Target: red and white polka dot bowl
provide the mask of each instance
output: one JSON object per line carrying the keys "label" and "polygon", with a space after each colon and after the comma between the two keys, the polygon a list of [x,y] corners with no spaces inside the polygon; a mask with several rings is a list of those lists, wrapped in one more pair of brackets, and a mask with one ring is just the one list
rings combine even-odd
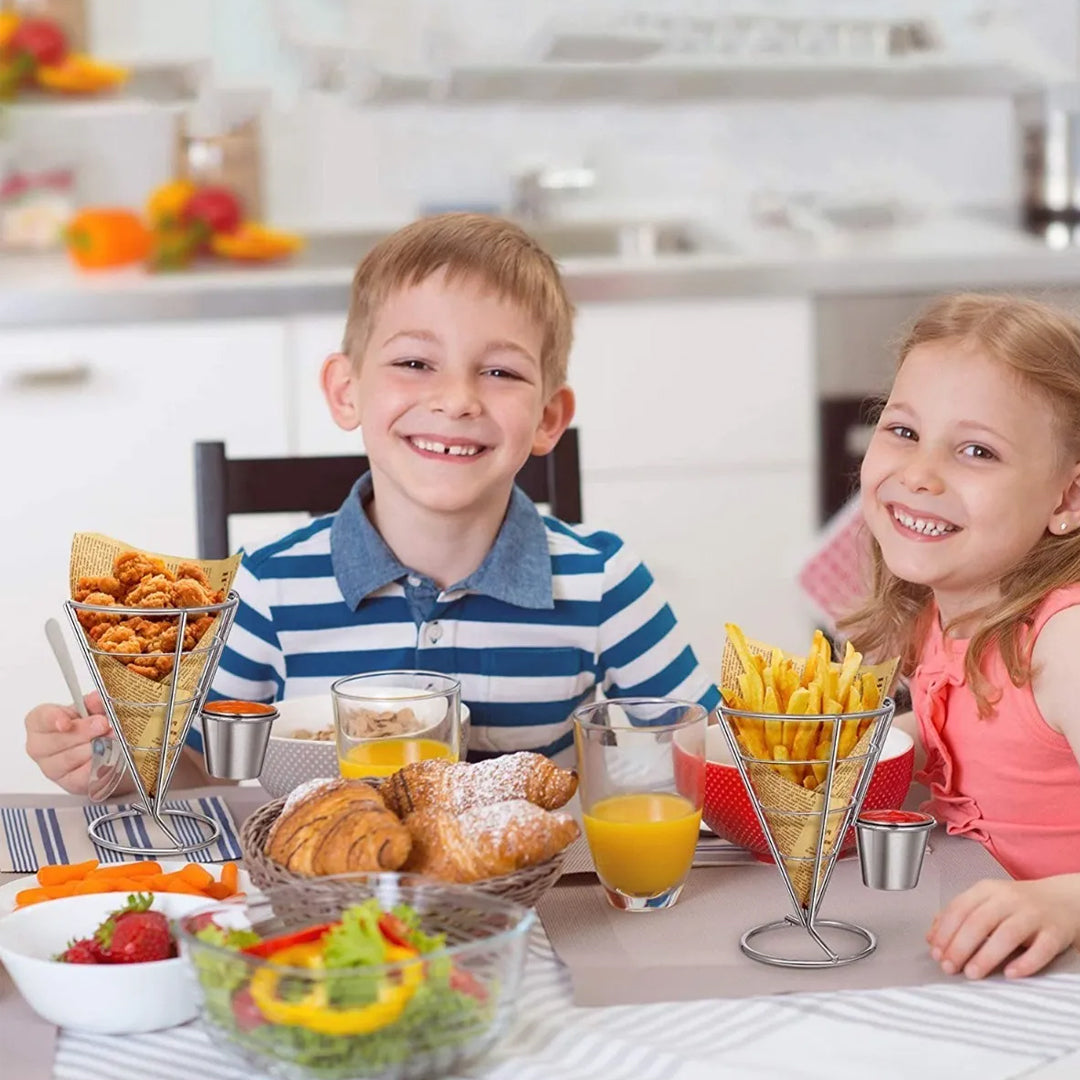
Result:
{"label": "red and white polka dot bowl", "polygon": [[[768,846],[739,773],[731,761],[730,752],[722,730],[714,723],[707,731],[704,807],[702,816],[705,825],[718,835],[771,861]],[[914,746],[910,735],[892,726],[869,785],[862,810],[898,809],[902,806],[912,780],[914,764]],[[846,836],[843,851],[855,850],[855,833],[852,827]]]}

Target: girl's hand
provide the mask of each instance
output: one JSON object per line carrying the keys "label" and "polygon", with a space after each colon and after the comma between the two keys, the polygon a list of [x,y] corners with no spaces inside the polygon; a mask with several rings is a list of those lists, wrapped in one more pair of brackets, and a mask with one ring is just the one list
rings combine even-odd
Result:
{"label": "girl's hand", "polygon": [[1034,974],[1071,945],[1080,946],[1080,873],[1029,881],[983,880],[954,899],[935,919],[927,936],[932,956],[947,974],[961,972],[970,979],[983,978],[1005,963],[1004,975],[1010,979]]}
{"label": "girl's hand", "polygon": [[95,691],[84,698],[89,717],[80,717],[73,706],[40,705],[27,714],[25,721],[27,753],[40,767],[44,775],[72,794],[86,795],[89,784],[93,738],[109,733],[110,727],[99,695]]}

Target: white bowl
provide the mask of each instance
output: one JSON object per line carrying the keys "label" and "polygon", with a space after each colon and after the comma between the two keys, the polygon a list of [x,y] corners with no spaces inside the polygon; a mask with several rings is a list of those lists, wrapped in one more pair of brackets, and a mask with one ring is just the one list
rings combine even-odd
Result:
{"label": "white bowl", "polygon": [[[332,700],[328,694],[291,698],[276,703],[279,714],[272,727],[262,770],[259,779],[262,786],[273,798],[283,797],[303,783],[317,778],[337,777],[339,773],[335,740],[294,739],[293,733],[298,730],[316,731],[333,728],[334,720]],[[467,746],[471,710],[463,702],[460,708],[462,747]]]}
{"label": "white bowl", "polygon": [[[109,913],[123,906],[125,897],[117,893],[66,897],[20,909],[0,919],[0,958],[13,982],[31,1008],[46,1020],[68,1029],[101,1034],[127,1034],[154,1031],[182,1024],[194,1018],[197,1011],[197,990],[182,958],[143,963],[99,965],[69,964],[50,959],[64,950],[71,940],[89,936]],[[214,903],[203,897],[156,893],[151,907],[174,919]]]}

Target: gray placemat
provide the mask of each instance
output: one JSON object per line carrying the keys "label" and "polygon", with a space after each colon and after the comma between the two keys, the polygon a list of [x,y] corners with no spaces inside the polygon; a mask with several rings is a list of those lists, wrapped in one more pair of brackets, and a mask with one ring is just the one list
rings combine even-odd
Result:
{"label": "gray placemat", "polygon": [[[879,892],[863,887],[857,859],[839,862],[821,908],[821,917],[855,922],[877,934],[878,947],[871,956],[849,965],[823,970],[803,970],[770,966],[750,959],[739,950],[739,938],[751,926],[785,916],[791,905],[777,869],[769,864],[732,865],[693,870],[678,904],[666,911],[628,913],[612,909],[595,879],[578,875],[560,881],[538,905],[538,913],[553,946],[570,973],[576,1005],[612,1005],[850,989],[873,989],[951,981],[929,957],[924,935],[943,904],[981,878],[1006,876],[1004,870],[975,842],[938,834],[927,856],[918,888],[907,892]],[[803,931],[789,930],[781,941],[802,956],[815,955]],[[1046,970],[1080,972],[1080,955],[1071,949]]]}
{"label": "gray placemat", "polygon": [[4,1062],[0,1066],[0,1075],[16,1080],[52,1080],[58,1032],[56,1027],[42,1019],[32,1011],[16,990],[2,965],[0,965],[0,1046]]}

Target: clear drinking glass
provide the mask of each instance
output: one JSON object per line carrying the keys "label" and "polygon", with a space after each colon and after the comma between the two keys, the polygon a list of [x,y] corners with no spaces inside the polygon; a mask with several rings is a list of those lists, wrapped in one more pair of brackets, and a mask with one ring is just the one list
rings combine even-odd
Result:
{"label": "clear drinking glass", "polygon": [[427,671],[403,670],[376,672],[342,678],[332,684],[331,689],[340,774],[347,778],[388,776],[410,762],[433,758],[458,760],[461,748],[460,681],[446,675]]}
{"label": "clear drinking glass", "polygon": [[706,710],[697,703],[658,698],[621,698],[581,706],[573,713],[580,798],[587,841],[601,882],[612,905],[623,910],[644,911],[669,907],[677,900],[691,866],[699,835],[705,775]]}

